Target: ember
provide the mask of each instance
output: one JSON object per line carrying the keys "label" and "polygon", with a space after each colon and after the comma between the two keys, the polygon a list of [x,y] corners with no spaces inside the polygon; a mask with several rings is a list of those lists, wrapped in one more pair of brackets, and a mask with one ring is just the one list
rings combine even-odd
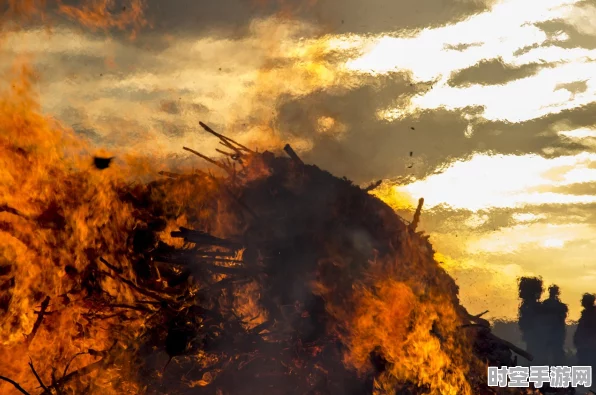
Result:
{"label": "ember", "polygon": [[[186,149],[217,166],[223,176],[202,171],[180,174],[162,172],[162,180],[132,185],[109,170],[94,173],[74,160],[71,168],[63,164],[69,160],[56,149],[67,133],[49,127],[43,118],[33,111],[6,121],[40,125],[24,135],[9,134],[1,140],[7,159],[0,226],[2,241],[0,297],[2,345],[0,364],[1,393],[136,393],[251,394],[266,391],[272,394],[390,394],[398,393],[463,394],[492,393],[486,384],[486,363],[512,365],[510,348],[524,356],[524,352],[490,334],[487,321],[469,315],[459,303],[456,282],[433,260],[433,250],[426,236],[416,230],[423,199],[411,224],[397,216],[390,207],[346,179],[339,179],[313,165],[305,165],[289,145],[284,148],[288,158],[251,150],[201,124],[202,128],[220,138],[225,160],[213,160],[192,149]],[[54,156],[24,144],[42,132],[55,137]]]}

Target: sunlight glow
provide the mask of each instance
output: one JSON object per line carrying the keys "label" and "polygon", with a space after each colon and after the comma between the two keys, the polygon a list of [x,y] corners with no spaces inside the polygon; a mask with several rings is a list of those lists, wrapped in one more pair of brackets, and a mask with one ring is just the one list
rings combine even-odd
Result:
{"label": "sunlight glow", "polygon": [[[553,0],[536,2],[523,0],[509,0],[495,5],[491,11],[473,17],[454,25],[426,30],[411,38],[380,37],[375,45],[362,56],[347,63],[349,69],[365,73],[379,74],[394,71],[410,71],[415,81],[435,81],[432,89],[414,98],[409,108],[386,109],[379,115],[394,120],[406,114],[425,109],[445,108],[454,110],[468,106],[485,106],[484,117],[491,120],[523,121],[577,107],[596,100],[596,51],[579,48],[562,48],[551,45],[531,48],[548,40],[547,35],[534,24],[568,14],[577,0]],[[471,67],[483,60],[500,58],[511,67],[520,67],[525,65],[542,64],[543,68],[532,75],[500,85],[484,86],[453,87],[448,85],[452,73]],[[563,83],[569,83],[580,80],[586,81],[587,89],[577,94],[556,87]],[[476,44],[462,51],[451,50],[450,46],[460,44]],[[559,34],[550,39],[566,40],[565,34]],[[518,53],[523,47],[529,50]]]}
{"label": "sunlight glow", "polygon": [[530,204],[562,203],[596,203],[596,196],[577,195],[549,192],[549,188],[596,180],[596,169],[588,169],[589,163],[596,160],[596,154],[586,154],[548,159],[536,155],[516,156],[494,155],[496,156],[476,155],[468,161],[457,161],[440,174],[433,175],[408,185],[395,187],[398,193],[406,193],[414,198],[425,197],[425,206],[429,208],[444,205],[454,208],[474,210],[502,207],[523,207]]}

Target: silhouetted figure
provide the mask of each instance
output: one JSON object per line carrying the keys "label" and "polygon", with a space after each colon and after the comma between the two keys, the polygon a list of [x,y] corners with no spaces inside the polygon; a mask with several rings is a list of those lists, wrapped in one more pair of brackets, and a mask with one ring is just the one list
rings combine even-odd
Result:
{"label": "silhouetted figure", "polygon": [[528,352],[533,355],[534,359],[532,362],[533,365],[545,364],[545,347],[544,330],[541,326],[542,317],[542,305],[540,302],[540,298],[543,292],[543,284],[542,279],[535,277],[521,277],[519,283],[519,295],[521,302],[519,309],[519,317],[518,324],[522,335],[522,339],[526,344]]}
{"label": "silhouetted figure", "polygon": [[592,294],[585,293],[582,298],[581,303],[584,308],[579,319],[577,329],[574,338],[574,342],[577,352],[577,364],[581,366],[596,366],[596,307],[595,305],[596,297]]}
{"label": "silhouetted figure", "polygon": [[544,324],[543,332],[545,336],[546,356],[546,362],[550,365],[565,365],[565,354],[564,347],[566,331],[566,320],[568,312],[568,306],[560,301],[559,297],[560,291],[558,285],[552,285],[549,289],[549,298],[542,302],[543,319],[541,320]]}

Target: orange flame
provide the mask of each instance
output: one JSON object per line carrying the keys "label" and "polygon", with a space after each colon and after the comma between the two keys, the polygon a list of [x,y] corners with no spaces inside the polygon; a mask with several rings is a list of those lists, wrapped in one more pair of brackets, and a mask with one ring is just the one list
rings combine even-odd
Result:
{"label": "orange flame", "polygon": [[[315,291],[328,301],[327,309],[339,322],[335,330],[349,347],[345,355],[345,362],[364,374],[372,369],[370,354],[377,352],[388,362],[386,371],[377,379],[376,384],[379,394],[394,393],[399,383],[409,382],[426,389],[431,394],[471,394],[471,389],[466,377],[471,362],[464,355],[471,355],[470,343],[457,328],[461,323],[461,317],[458,313],[457,288],[454,282],[437,264],[424,238],[408,234],[395,248],[395,261],[372,261],[370,275],[355,286],[353,294],[340,296],[336,285],[321,280],[315,284]],[[336,253],[331,261],[321,263],[323,268],[331,266],[340,270],[338,283],[345,274],[340,274],[347,270],[348,264],[340,259],[340,254]]]}
{"label": "orange flame", "polygon": [[144,0],[129,0],[126,5],[123,5],[117,13],[112,10],[117,7],[115,0],[89,0],[88,2],[78,7],[65,5],[58,1],[59,12],[75,20],[84,26],[94,30],[102,30],[106,31],[113,28],[124,30],[132,28],[131,38],[135,37],[139,30],[147,26],[148,22],[144,16],[145,5]]}
{"label": "orange flame", "polygon": [[[124,201],[119,194],[132,176],[157,170],[153,165],[139,158],[131,157],[102,171],[93,168],[90,158],[91,148],[70,130],[42,114],[33,86],[36,76],[30,68],[20,65],[9,91],[0,97],[0,208],[0,309],[5,310],[0,323],[0,372],[15,379],[27,389],[39,386],[35,377],[23,369],[31,357],[45,383],[53,382],[51,366],[72,371],[103,361],[100,350],[111,349],[116,338],[124,343],[115,363],[103,366],[72,385],[75,389],[108,394],[142,393],[142,386],[137,379],[130,357],[146,325],[138,313],[120,311],[111,316],[92,316],[93,300],[80,295],[82,273],[97,269],[98,253],[108,262],[117,262],[126,276],[132,277],[133,256],[128,237],[141,223],[131,204]],[[427,386],[432,394],[470,394],[470,389],[465,377],[469,364],[463,359],[468,346],[458,334],[457,289],[433,259],[433,253],[424,238],[409,235],[393,245],[395,261],[373,262],[368,277],[339,292],[336,284],[324,279],[313,285],[314,291],[325,299],[328,312],[338,321],[331,330],[348,346],[343,362],[363,374],[370,370],[369,354],[378,349],[388,363],[388,369],[376,382],[380,394],[395,390],[397,380]],[[294,59],[304,59],[288,68],[267,64],[260,70],[254,102],[265,101],[255,114],[262,122],[254,139],[275,134],[271,110],[280,91],[301,96],[337,83],[341,75],[324,61],[326,41],[317,41],[299,48],[288,48],[274,38],[270,50],[273,56],[290,52]],[[226,236],[238,233],[238,220],[221,197],[222,191],[215,177],[199,173],[199,179],[180,179],[152,191],[172,215],[160,237],[170,244],[183,243],[170,237],[169,232],[182,226],[202,228],[208,226],[213,234]],[[143,2],[135,0],[117,17],[107,10],[115,4],[110,0],[96,0],[77,8],[58,3],[60,12],[92,29],[124,29],[132,25],[134,32],[147,24],[142,15]],[[267,314],[259,303],[261,289],[254,283],[249,283],[232,294],[235,313],[247,328],[253,328],[267,320]],[[106,277],[101,280],[109,298],[122,307],[144,299],[138,292]],[[349,264],[341,259],[342,255],[331,248],[326,252],[334,258],[320,264],[320,271],[340,269],[334,280],[340,281],[349,275]],[[268,170],[258,157],[250,157],[247,166],[250,171],[247,181],[268,177]],[[46,3],[31,1],[18,6],[16,0],[9,0],[14,12],[30,15]],[[195,385],[206,386],[212,381],[211,373],[206,374]],[[273,38],[279,31],[280,25],[265,26]],[[0,393],[13,389],[0,381]],[[281,141],[269,140],[269,144],[280,145]],[[36,324],[43,315],[43,325]]]}
{"label": "orange flame", "polygon": [[[55,0],[57,12],[93,30],[106,30],[113,29],[126,30],[131,29],[131,38],[135,37],[139,30],[149,25],[144,16],[145,5],[144,0],[128,0],[120,6],[115,0],[85,0],[78,6],[66,5],[60,0]],[[9,22],[16,23],[18,19],[25,20],[33,20],[39,17],[49,27],[49,22],[46,18],[48,5],[55,1],[41,0],[0,0],[0,7],[6,10],[0,19],[0,27]]]}
{"label": "orange flame", "polygon": [[[89,250],[103,246],[107,255],[115,259],[115,248],[127,244],[120,231],[132,228],[135,224],[128,207],[117,199],[113,185],[119,182],[115,172],[96,174],[79,154],[87,148],[70,131],[42,115],[32,90],[33,73],[27,66],[20,66],[19,73],[9,92],[0,97],[0,128],[4,131],[0,136],[0,229],[0,263],[4,268],[2,280],[4,293],[10,296],[0,326],[0,371],[7,375],[13,375],[30,388],[35,385],[34,379],[23,377],[22,367],[30,356],[38,368],[45,369],[39,373],[46,382],[50,382],[48,366],[66,366],[73,355],[89,349],[101,350],[108,348],[112,340],[109,332],[85,318],[85,311],[69,291],[77,288],[76,273],[81,273],[89,266]],[[36,307],[48,296],[49,303],[43,327],[36,328]],[[134,297],[129,291],[115,286],[112,290],[115,298],[124,304]],[[74,360],[70,368],[75,369],[94,362],[97,358],[89,353]],[[100,378],[95,385],[104,386],[108,393],[120,393]],[[6,393],[5,382],[0,387]]]}

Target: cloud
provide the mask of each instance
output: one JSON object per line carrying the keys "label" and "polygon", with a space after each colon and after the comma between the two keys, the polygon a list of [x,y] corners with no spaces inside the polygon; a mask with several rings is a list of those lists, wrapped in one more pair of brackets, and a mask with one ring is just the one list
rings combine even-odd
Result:
{"label": "cloud", "polygon": [[[82,32],[97,24],[97,36],[105,33],[104,25],[109,28],[111,37],[121,40],[128,40],[133,27],[137,33],[132,44],[153,51],[159,52],[172,46],[180,39],[213,38],[240,39],[250,35],[254,21],[277,17],[313,26],[308,35],[312,37],[323,34],[374,34],[396,31],[414,31],[434,26],[442,26],[462,20],[489,9],[497,0],[457,0],[446,4],[439,0],[424,0],[416,2],[396,2],[389,0],[371,0],[365,3],[358,0],[339,0],[294,2],[281,0],[227,0],[204,2],[189,0],[173,0],[165,2],[158,0],[145,0],[142,12],[133,12],[131,0],[116,0],[114,6],[110,8],[111,17],[100,24],[98,18],[89,18],[82,12],[59,12],[58,7],[51,1],[47,8],[52,24],[75,29]],[[64,4],[81,9],[81,0],[64,0]],[[29,20],[26,27],[39,26],[40,20]],[[130,22],[127,29],[119,29],[124,20]]]}
{"label": "cloud", "polygon": [[567,16],[566,20],[570,26],[572,26],[581,34],[591,36],[596,36],[596,5],[592,2],[588,0],[581,1],[573,7]]}
{"label": "cloud", "polygon": [[479,42],[475,43],[467,43],[449,44],[445,44],[443,48],[446,50],[458,51],[462,52],[470,48],[477,47],[479,47],[483,45],[483,43]]}
{"label": "cloud", "polygon": [[561,89],[567,90],[567,91],[571,93],[573,98],[576,94],[578,94],[585,93],[588,89],[588,84],[587,80],[584,80],[580,81],[576,81],[565,83],[557,84],[555,87],[555,91]]}
{"label": "cloud", "polygon": [[[573,23],[569,19],[565,18],[566,19],[555,19],[534,24],[549,36],[546,42],[550,44],[558,47],[567,49],[580,48],[588,49],[592,50],[596,49],[596,43],[594,40],[594,35],[587,32],[578,25],[577,22]],[[531,48],[531,46],[525,49],[526,50]]]}
{"label": "cloud", "polygon": [[222,36],[236,38],[245,36],[250,28],[251,21],[256,18],[264,18],[275,15],[288,15],[299,20],[321,27],[323,32],[337,34],[353,33],[358,34],[372,34],[400,29],[419,29],[452,23],[488,9],[493,0],[458,0],[447,4],[438,0],[426,0],[414,2],[398,2],[387,0],[372,0],[365,3],[358,0],[337,0],[298,2],[290,2],[271,0],[258,1],[232,0],[223,0],[215,2],[199,2],[191,0],[177,0],[165,2],[158,0],[148,0],[146,14],[148,20],[153,22],[153,33],[158,34],[169,34],[181,36]]}
{"label": "cloud", "polygon": [[[272,146],[285,142],[293,142],[305,160],[361,182],[404,175],[422,177],[476,152],[535,153],[548,157],[570,154],[586,149],[586,142],[559,134],[551,124],[565,121],[570,127],[590,123],[593,116],[590,107],[577,108],[518,123],[487,118],[495,106],[517,108],[515,100],[523,86],[512,87],[506,92],[487,91],[481,94],[463,90],[459,92],[416,80],[424,59],[415,58],[408,68],[382,76],[358,74],[344,80],[341,65],[347,55],[325,43],[330,40],[349,40],[345,36],[310,42],[300,39],[309,28],[293,22],[251,22],[246,38],[218,38],[172,32],[174,38],[158,51],[129,41],[78,33],[65,27],[57,28],[50,37],[40,30],[22,32],[12,38],[11,51],[16,54],[28,50],[35,53],[37,65],[43,74],[42,88],[44,109],[80,130],[110,142],[105,136],[118,136],[118,144],[131,144],[131,149],[158,148],[165,152],[178,152],[182,144],[192,144],[206,151],[215,147],[206,137],[192,132],[200,119],[236,138],[257,142],[256,135],[265,129]],[[437,51],[443,51],[446,44],[462,44],[471,29],[483,21],[500,20],[498,9],[497,17],[484,14],[451,26],[426,30],[407,45],[430,44],[437,38]],[[452,69],[481,58],[496,38],[489,32],[484,31],[476,37],[482,45],[472,44],[451,63],[445,63]],[[405,113],[395,119],[384,119],[378,114],[396,108]],[[529,70],[537,63],[508,64],[517,70]],[[185,2],[174,2],[166,12],[174,12]],[[449,109],[440,107],[442,100],[457,104]],[[483,103],[482,98],[493,96],[502,99]],[[475,100],[457,103],[459,95]],[[532,34],[524,33],[524,40],[536,41]],[[489,83],[493,76],[486,70]],[[476,80],[482,81],[480,69]],[[586,82],[588,94],[593,89]]]}
{"label": "cloud", "polygon": [[430,208],[443,204],[454,208],[467,209],[474,211],[496,207],[522,207],[526,205],[547,204],[573,204],[596,203],[596,197],[589,194],[575,195],[554,192],[552,187],[573,185],[578,182],[596,180],[596,171],[588,167],[596,157],[593,153],[549,159],[536,155],[515,156],[511,155],[486,155],[476,154],[469,160],[458,160],[440,174],[434,174],[408,185],[396,187],[397,192],[425,198],[425,204]]}
{"label": "cloud", "polygon": [[484,60],[471,67],[452,73],[451,78],[447,83],[451,86],[467,86],[475,84],[484,85],[502,85],[508,82],[528,77],[536,74],[541,69],[548,66],[543,64],[535,63],[524,64],[519,66],[512,66],[505,63],[501,57],[496,59]]}
{"label": "cloud", "polygon": [[[407,76],[395,74],[378,79],[378,83],[366,85],[338,94],[323,91],[297,98],[289,98],[280,105],[277,121],[282,139],[288,136],[299,136],[311,138],[314,143],[312,150],[303,154],[306,161],[317,164],[340,175],[348,175],[359,183],[380,178],[389,178],[397,174],[414,174],[422,176],[450,158],[463,155],[474,150],[473,143],[464,136],[468,121],[464,118],[465,113],[442,110],[426,111],[394,121],[379,119],[377,111],[400,100],[406,102],[420,87],[410,85]],[[340,139],[317,133],[317,122],[322,115],[331,117],[345,129]],[[473,113],[474,109],[464,110]]]}
{"label": "cloud", "polygon": [[[482,116],[482,108],[469,107],[450,111],[443,108],[413,112],[394,120],[386,120],[374,115],[381,109],[396,105],[396,101],[405,107],[409,100],[425,89],[425,84],[412,84],[407,74],[394,73],[378,79],[376,84],[365,84],[355,89],[337,92],[322,91],[295,98],[285,98],[279,108],[279,116],[277,120],[282,137],[299,135],[310,138],[314,142],[312,150],[303,154],[305,159],[339,174],[349,176],[360,182],[381,178],[390,178],[396,174],[411,175],[422,178],[450,164],[457,158],[464,159],[474,153],[535,154],[548,158],[574,154],[586,150],[585,142],[559,134],[559,128],[573,129],[594,124],[594,104],[518,123],[485,120]],[[345,129],[340,140],[316,132],[318,119],[323,116],[330,116]]]}
{"label": "cloud", "polygon": [[580,183],[576,183],[569,185],[555,187],[551,187],[551,191],[558,193],[574,195],[596,195],[596,182],[584,182]]}

